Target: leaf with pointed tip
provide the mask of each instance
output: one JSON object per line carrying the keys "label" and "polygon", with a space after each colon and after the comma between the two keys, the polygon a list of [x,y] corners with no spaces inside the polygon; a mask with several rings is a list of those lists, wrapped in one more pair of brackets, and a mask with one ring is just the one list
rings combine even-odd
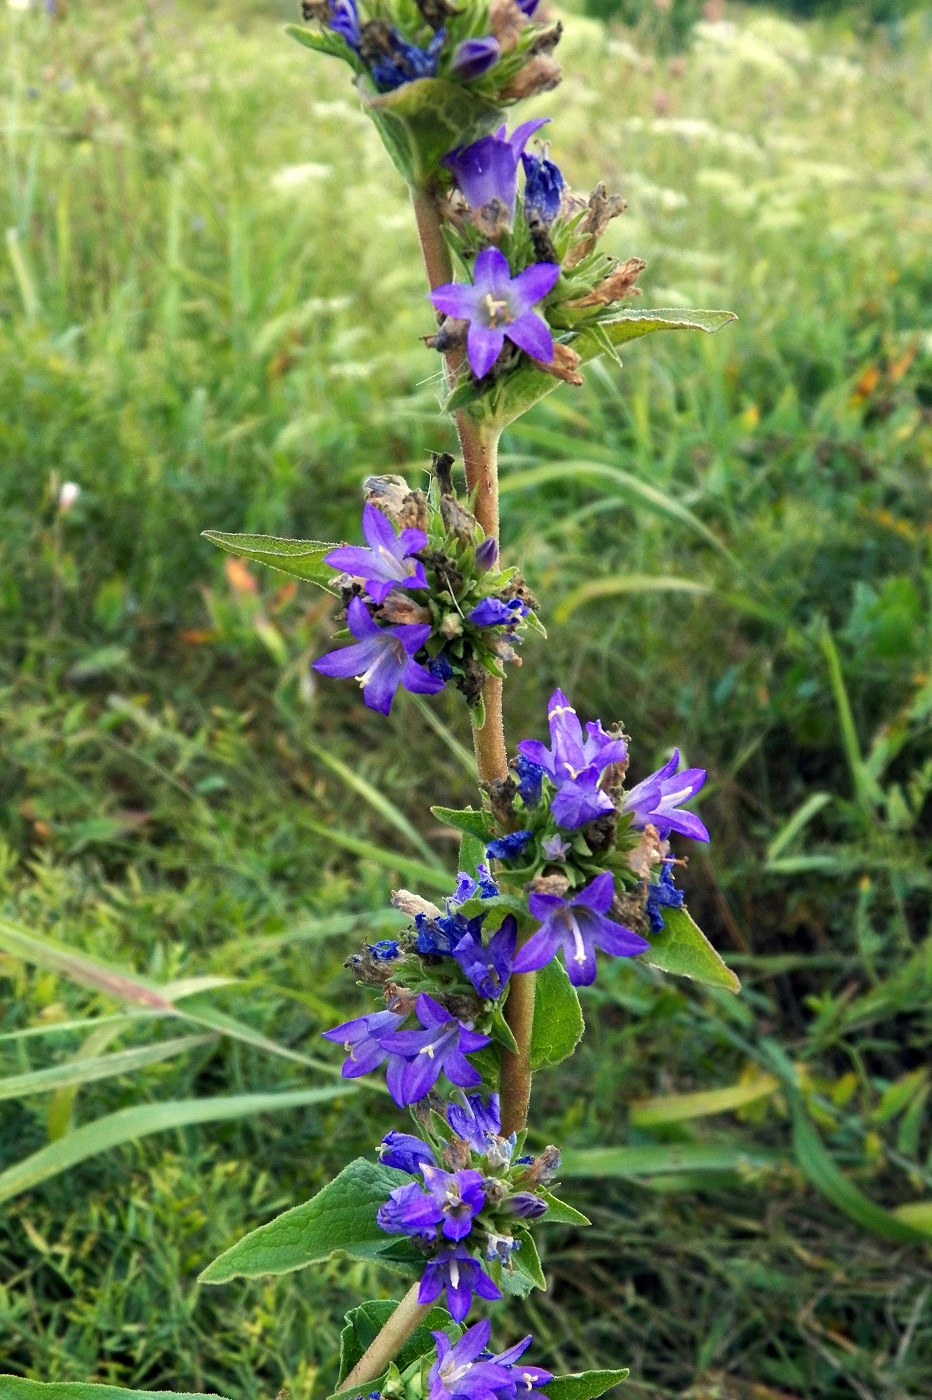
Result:
{"label": "leaf with pointed tip", "polygon": [[335,571],[323,562],[324,556],[339,545],[331,542],[307,541],[260,535],[231,533],[208,530],[202,532],[202,536],[220,548],[238,557],[252,560],[299,579],[312,582],[327,592],[336,593],[329,585]]}
{"label": "leaf with pointed tip", "polygon": [[710,986],[724,988],[737,994],[742,986],[737,976],[725,963],[685,908],[666,908],[663,913],[664,927],[659,933],[649,932],[650,949],[638,956],[649,965],[674,975],[684,976]]}
{"label": "leaf with pointed tip", "polygon": [[199,1047],[216,1039],[212,1034],[177,1037],[152,1045],[136,1047],[84,1059],[76,1057],[57,1065],[0,1079],[0,1101],[54,1091],[64,1086],[72,1086],[132,1073]]}
{"label": "leaf with pointed tip", "polygon": [[328,30],[311,30],[295,24],[290,24],[285,27],[285,32],[300,44],[323,54],[341,59],[349,64],[358,74],[365,71],[364,65],[346,41],[340,35]]}
{"label": "leaf with pointed tip", "polygon": [[481,809],[450,809],[440,806],[432,806],[430,810],[439,822],[462,832],[487,841],[491,837],[493,828],[490,815]]}
{"label": "leaf with pointed tip", "polygon": [[156,1392],[129,1390],[103,1384],[79,1382],[43,1382],[12,1376],[0,1375],[0,1400],[223,1400],[223,1397],[205,1395],[201,1393]]}
{"label": "leaf with pointed tip", "polygon": [[578,996],[562,964],[555,959],[537,972],[535,982],[535,997],[530,1056],[532,1070],[559,1063],[573,1053],[584,1032],[584,1022]]}
{"label": "leaf with pointed tip", "polygon": [[545,1291],[547,1286],[534,1240],[526,1229],[515,1229],[514,1236],[520,1245],[510,1256],[511,1272],[506,1268],[501,1269],[501,1289],[506,1296],[526,1297],[535,1287]]}
{"label": "leaf with pointed tip", "polygon": [[626,1379],[629,1373],[628,1368],[614,1370],[597,1370],[557,1377],[546,1383],[546,1391],[551,1400],[595,1400],[613,1387]]}
{"label": "leaf with pointed tip", "polygon": [[366,93],[360,83],[364,108],[376,126],[390,157],[403,178],[416,189],[424,189],[439,167],[442,158],[456,147],[470,144],[502,123],[501,109],[464,86],[436,78],[421,78],[383,94]]}
{"label": "leaf with pointed tip", "polygon": [[246,1235],[209,1265],[200,1276],[200,1283],[223,1284],[234,1278],[285,1274],[329,1259],[336,1251],[369,1263],[376,1262],[408,1272],[408,1265],[380,1257],[397,1242],[378,1227],[377,1212],[394,1188],[411,1182],[409,1174],[359,1158],[352,1162],[309,1201],[291,1209]]}
{"label": "leaf with pointed tip", "polygon": [[[714,310],[690,310],[678,308],[653,308],[624,311],[616,318],[581,332],[568,342],[585,363],[604,353],[608,344],[613,348],[655,332],[667,330],[688,330],[714,333],[727,323],[737,319],[733,312]],[[528,364],[502,380],[496,391],[484,403],[474,391],[471,397],[477,413],[487,412],[501,428],[513,421],[557,387],[560,381]],[[466,406],[468,401],[457,389],[458,407]]]}
{"label": "leaf with pointed tip", "polygon": [[538,1192],[547,1203],[548,1209],[546,1215],[542,1217],[543,1223],[566,1224],[581,1226],[587,1226],[592,1223],[586,1216],[558,1198],[548,1191]]}

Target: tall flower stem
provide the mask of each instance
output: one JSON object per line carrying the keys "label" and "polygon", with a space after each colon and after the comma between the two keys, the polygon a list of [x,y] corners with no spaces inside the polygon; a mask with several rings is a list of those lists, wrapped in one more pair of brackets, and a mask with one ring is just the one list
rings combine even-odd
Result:
{"label": "tall flower stem", "polygon": [[363,1385],[383,1374],[398,1351],[430,1311],[431,1305],[418,1303],[417,1298],[420,1283],[414,1283],[371,1344],[343,1382],[340,1389],[347,1390]]}

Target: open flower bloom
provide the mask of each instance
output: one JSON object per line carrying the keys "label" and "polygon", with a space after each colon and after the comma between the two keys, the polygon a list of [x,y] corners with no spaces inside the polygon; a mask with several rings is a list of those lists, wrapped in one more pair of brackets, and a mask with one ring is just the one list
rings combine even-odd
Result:
{"label": "open flower bloom", "polygon": [[642,828],[649,823],[655,826],[661,839],[666,839],[672,831],[702,841],[710,841],[710,834],[697,814],[677,810],[682,803],[689,800],[700,791],[706,780],[706,770],[693,768],[678,773],[679,751],[675,749],[670,759],[663,767],[626,793],[621,804],[621,811],[632,814],[634,827]]}
{"label": "open flower bloom", "polygon": [[442,1070],[451,1082],[465,1088],[478,1087],[483,1078],[466,1059],[465,1054],[478,1050],[490,1043],[490,1037],[473,1030],[470,1024],[461,1022],[425,992],[416,998],[416,1013],[423,1030],[395,1031],[383,1038],[383,1047],[390,1055],[387,1076],[388,1089],[399,1107],[404,1107],[425,1097],[434,1086]]}
{"label": "open flower bloom", "polygon": [[462,1096],[463,1102],[449,1101],[446,1110],[447,1122],[455,1134],[466,1141],[479,1156],[487,1155],[498,1143],[506,1140],[501,1139],[500,1101],[498,1093],[491,1093],[487,1105],[480,1095]]}
{"label": "open flower bloom", "polygon": [[514,1382],[507,1365],[485,1355],[491,1332],[491,1323],[484,1319],[470,1328],[453,1345],[444,1332],[433,1332],[437,1347],[437,1359],[428,1373],[429,1392],[427,1400],[452,1400],[456,1397],[464,1397],[468,1400],[499,1400],[503,1395],[509,1397],[514,1394]]}
{"label": "open flower bloom", "polygon": [[382,628],[373,620],[361,598],[355,596],[350,602],[347,611],[348,626],[357,643],[325,655],[313,663],[314,669],[325,675],[340,678],[356,677],[362,687],[364,701],[368,707],[386,715],[390,712],[392,701],[399,686],[413,693],[436,694],[445,683],[413,659],[413,655],[425,642],[430,632],[430,624],[402,624]]}
{"label": "open flower bloom", "polygon": [[357,1077],[376,1068],[384,1062],[389,1052],[382,1047],[379,1037],[398,1028],[405,1019],[401,1016],[387,1010],[355,1018],[321,1034],[324,1038],[342,1044],[348,1055],[342,1069],[342,1077]]}
{"label": "open flower bloom", "polygon": [[575,829],[614,809],[611,799],[598,786],[602,771],[612,763],[623,762],[627,755],[625,742],[608,734],[599,721],[587,723],[585,741],[577,714],[562,691],[557,689],[551,697],[548,706],[551,748],[536,740],[522,740],[518,746],[519,755],[539,768],[551,778],[558,790],[551,807],[555,820],[564,828]]}
{"label": "open flower bloom", "polygon": [[560,266],[554,263],[534,263],[512,279],[507,259],[496,247],[487,247],[476,257],[473,284],[451,283],[437,287],[430,295],[434,306],[447,315],[470,322],[467,337],[467,356],[472,373],[480,379],[489,372],[502,349],[506,338],[535,359],[550,363],[554,355],[553,339],[548,324],[532,308],[550,292],[560,275]]}
{"label": "open flower bloom", "polygon": [[502,125],[494,134],[483,137],[467,146],[457,148],[444,157],[443,162],[451,171],[461,192],[472,209],[478,209],[497,199],[514,215],[517,190],[517,174],[524,147],[532,135],[551,119],[543,118],[529,120],[517,126],[509,138],[506,134],[506,126]]}
{"label": "open flower bloom", "polygon": [[555,895],[530,893],[529,910],[542,925],[517,952],[512,971],[526,972],[538,969],[549,963],[562,948],[569,978],[574,985],[590,985],[596,978],[596,947],[616,956],[634,956],[650,948],[648,941],[622,925],[606,917],[614,896],[614,881],[611,872],[602,872],[571,900]]}
{"label": "open flower bloom", "polygon": [[514,915],[508,915],[485,947],[478,932],[467,932],[453,950],[453,956],[479,995],[490,1000],[496,1000],[502,995],[510,976],[517,941],[517,923]]}
{"label": "open flower bloom", "polygon": [[428,1262],[418,1293],[418,1302],[422,1304],[435,1302],[445,1288],[448,1310],[455,1321],[462,1322],[468,1313],[474,1292],[489,1301],[501,1300],[502,1293],[463,1244],[459,1243],[442,1251]]}
{"label": "open flower bloom", "polygon": [[390,1193],[389,1199],[378,1211],[378,1226],[388,1233],[404,1234],[435,1240],[439,1229],[448,1240],[459,1241],[470,1234],[473,1219],[486,1204],[482,1173],[472,1168],[450,1173],[426,1162],[422,1168],[424,1185],[414,1182],[397,1188]]}
{"label": "open flower bloom", "polygon": [[428,583],[422,562],[410,557],[427,546],[427,535],[418,528],[407,528],[397,535],[393,526],[377,507],[367,502],[363,509],[362,528],[368,547],[347,545],[338,547],[324,556],[324,563],[364,581],[370,597],[380,604],[394,586],[427,589]]}
{"label": "open flower bloom", "polygon": [[532,1341],[532,1337],[528,1335],[512,1347],[494,1357],[495,1362],[510,1369],[516,1389],[516,1395],[526,1400],[530,1396],[538,1396],[545,1400],[549,1400],[545,1393],[537,1390],[537,1386],[553,1380],[553,1374],[542,1368],[517,1363]]}

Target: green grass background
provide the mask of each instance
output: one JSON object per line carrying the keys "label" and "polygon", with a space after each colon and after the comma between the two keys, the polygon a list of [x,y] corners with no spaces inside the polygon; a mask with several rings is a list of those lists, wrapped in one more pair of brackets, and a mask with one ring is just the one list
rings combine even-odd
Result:
{"label": "green grass background", "polygon": [[[494,1317],[502,1343],[535,1330],[535,1358],[557,1370],[630,1364],[637,1400],[920,1400],[932,1390],[932,1272],[926,1247],[886,1241],[793,1144],[788,1095],[779,1091],[732,1112],[646,1127],[630,1109],[642,1099],[723,1087],[768,1071],[781,1051],[799,1067],[806,1111],[838,1170],[886,1211],[932,1198],[928,1113],[932,672],[929,615],[932,436],[932,59],[927,15],[867,35],[736,10],[724,26],[700,25],[684,58],[653,57],[640,36],[567,15],[563,86],[526,110],[554,117],[553,153],[578,190],[603,177],[630,201],[607,237],[612,252],[647,258],[643,304],[730,307],[741,319],[714,337],[657,336],[589,369],[582,390],[560,389],[506,435],[503,464],[504,546],[543,601],[550,642],[530,642],[507,690],[510,741],[543,731],[545,697],[560,683],[590,717],[626,721],[638,778],[679,748],[711,773],[701,810],[714,835],[684,874],[691,909],[746,983],[740,1000],[614,962],[584,999],[589,1033],[576,1058],[536,1082],[533,1141],[573,1148],[714,1145],[744,1160],[727,1172],[604,1175],[563,1182],[595,1228],[545,1236],[547,1292]],[[428,450],[450,447],[436,359],[418,342],[432,328],[405,194],[340,69],[287,41],[274,4],[72,2],[66,17],[4,11],[0,293],[0,808],[4,917],[160,980],[211,973],[240,979],[212,1002],[297,1054],[318,1055],[319,1031],[365,1003],[342,966],[360,932],[326,935],[326,920],[351,912],[377,933],[404,857],[452,870],[456,847],[426,809],[470,801],[466,716],[455,695],[433,702],[434,725],[403,695],[389,722],[365,710],[351,686],[308,680],[308,660],[329,645],[328,600],[258,568],[245,576],[198,537],[204,527],[336,539],[356,532],[362,477],[395,470],[420,483]],[[307,1195],[401,1118],[383,1096],[365,1093],[297,1111],[168,1132],[97,1157],[0,1207],[0,1371],[271,1398],[282,1385],[298,1400],[333,1389],[341,1313],[363,1296],[390,1296],[390,1278],[344,1263],[270,1282],[200,1290],[196,1274],[244,1231]],[[81,1089],[73,1122],[145,1102],[332,1084],[322,1073],[225,1037],[133,1076]],[[115,1002],[0,954],[0,1034],[114,1010]],[[0,1172],[46,1143],[49,1095],[0,1101]],[[10,1076],[73,1056],[82,1037],[0,1038],[0,1073]],[[79,503],[55,524],[55,494],[65,479],[81,484]],[[380,810],[322,752],[389,798]]]}

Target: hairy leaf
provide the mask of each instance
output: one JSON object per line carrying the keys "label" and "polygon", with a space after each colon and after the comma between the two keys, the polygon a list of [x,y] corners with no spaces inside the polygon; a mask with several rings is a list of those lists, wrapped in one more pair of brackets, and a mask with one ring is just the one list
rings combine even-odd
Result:
{"label": "hairy leaf", "polygon": [[[219,1284],[234,1278],[285,1274],[328,1259],[338,1250],[356,1259],[374,1262],[397,1241],[380,1229],[375,1214],[393,1189],[410,1181],[408,1174],[361,1158],[354,1160],[308,1202],[295,1207],[246,1235],[209,1265],[199,1277],[202,1283]],[[382,1263],[406,1270],[406,1265],[382,1259]]]}
{"label": "hairy leaf", "polygon": [[663,911],[664,927],[659,933],[649,932],[650,949],[639,956],[648,964],[668,973],[687,977],[707,985],[724,988],[736,994],[740,989],[740,981],[736,975],[725,963],[685,908],[668,908]]}
{"label": "hairy leaf", "polygon": [[129,1390],[107,1385],[82,1382],[43,1382],[11,1376],[0,1375],[0,1400],[224,1400],[223,1397],[192,1393]]}
{"label": "hairy leaf", "polygon": [[578,996],[562,964],[556,958],[536,973],[534,1011],[530,1053],[532,1070],[559,1063],[573,1053],[584,1032],[584,1022]]}
{"label": "hairy leaf", "polygon": [[434,805],[430,810],[438,821],[463,833],[472,835],[485,841],[491,837],[493,826],[491,818],[485,811],[471,808],[458,810]]}
{"label": "hairy leaf", "polygon": [[595,1400],[607,1391],[627,1378],[630,1371],[626,1368],[618,1370],[591,1371],[556,1377],[546,1385],[546,1391],[551,1400]]}
{"label": "hairy leaf", "polygon": [[570,1205],[560,1200],[547,1190],[536,1193],[541,1195],[548,1205],[548,1212],[543,1218],[544,1223],[565,1224],[580,1226],[587,1226],[591,1224],[588,1218]]}
{"label": "hairy leaf", "polygon": [[[340,1347],[340,1384],[346,1378],[399,1305],[395,1300],[373,1300],[360,1305],[345,1314],[345,1326],[341,1332]],[[462,1330],[453,1321],[445,1307],[437,1306],[430,1310],[396,1355],[395,1363],[401,1371],[418,1359],[432,1351],[435,1345],[431,1332],[443,1330],[453,1325],[458,1336]]]}
{"label": "hairy leaf", "polygon": [[329,30],[311,30],[295,24],[285,26],[285,31],[300,44],[323,54],[341,59],[349,64],[358,72],[365,72],[364,65],[346,41],[339,35]]}
{"label": "hairy leaf", "polygon": [[475,878],[477,874],[478,865],[485,861],[486,840],[464,832],[460,843],[458,859],[458,870],[463,871]]}
{"label": "hairy leaf", "polygon": [[326,591],[334,593],[329,583],[335,571],[323,562],[323,557],[338,546],[334,543],[296,540],[271,536],[231,533],[208,530],[202,532],[202,537],[229,553],[261,563],[288,575],[314,583]]}
{"label": "hairy leaf", "polygon": [[373,121],[394,164],[407,183],[422,190],[439,167],[442,157],[459,145],[466,145],[493,130],[501,121],[500,109],[465,87],[437,78],[422,78],[383,94],[366,93],[360,84],[365,109]]}
{"label": "hairy leaf", "polygon": [[501,1290],[507,1296],[526,1297],[535,1287],[546,1291],[546,1282],[535,1243],[529,1231],[515,1228],[514,1236],[521,1246],[510,1255],[510,1262],[513,1267],[511,1272],[503,1266],[501,1273]]}

